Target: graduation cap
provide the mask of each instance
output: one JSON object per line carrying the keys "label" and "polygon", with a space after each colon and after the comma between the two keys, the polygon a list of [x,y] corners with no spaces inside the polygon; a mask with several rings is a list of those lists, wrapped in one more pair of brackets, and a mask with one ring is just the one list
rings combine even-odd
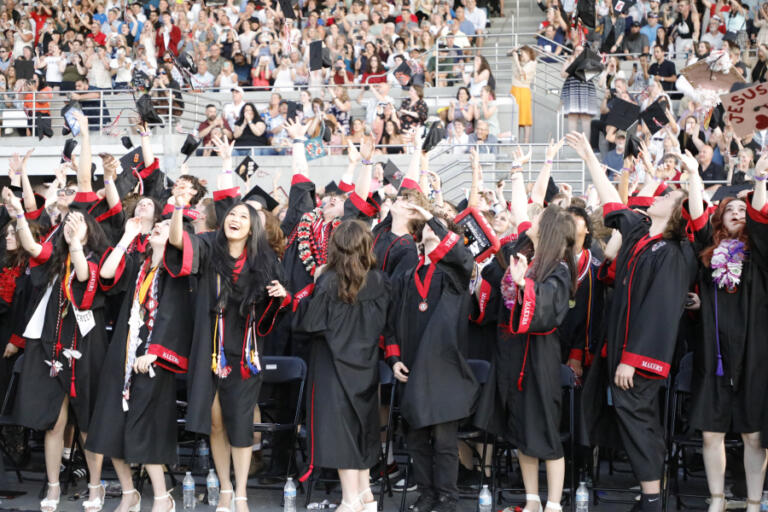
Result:
{"label": "graduation cap", "polygon": [[666,114],[666,100],[662,97],[660,97],[650,105],[647,109],[640,113],[640,118],[648,129],[652,135],[656,133],[669,123],[669,120]]}
{"label": "graduation cap", "polygon": [[256,171],[259,167],[257,163],[249,156],[246,156],[240,163],[236,168],[235,171],[244,181],[247,181]]}
{"label": "graduation cap", "polygon": [[309,47],[309,67],[310,71],[314,71],[322,69],[323,65],[323,55],[322,40],[311,41]]}
{"label": "graduation cap", "polygon": [[332,181],[327,184],[324,188],[324,194],[327,195],[342,195],[342,191],[339,188],[335,181],[332,180]]}
{"label": "graduation cap", "polygon": [[140,91],[145,92],[150,90],[152,85],[152,81],[148,75],[144,72],[137,69],[135,69],[131,81],[131,86],[135,89]]}
{"label": "graduation cap", "polygon": [[629,9],[636,3],[632,0],[614,0],[613,3],[614,10],[616,14],[624,14],[628,13]]}
{"label": "graduation cap", "polygon": [[738,194],[745,190],[749,190],[753,188],[754,184],[750,181],[741,184],[725,186],[720,186],[715,192],[711,198],[712,202],[718,202],[723,200],[729,197],[738,197]]}
{"label": "graduation cap", "polygon": [[637,130],[640,122],[636,121],[627,129],[626,138],[624,156],[625,158],[629,156],[637,157],[641,150],[641,141],[637,135]]}
{"label": "graduation cap", "polygon": [[445,137],[446,133],[442,121],[434,121],[425,132],[424,138],[422,146],[422,151],[428,152],[439,144]]}
{"label": "graduation cap", "polygon": [[65,144],[62,153],[61,159],[61,163],[68,162],[72,160],[72,154],[78,143],[76,139],[71,138],[65,141]]}
{"label": "graduation cap", "polygon": [[197,139],[190,134],[188,134],[180,150],[181,154],[185,155],[184,163],[186,163],[188,160],[201,144],[202,139]]}
{"label": "graduation cap", "polygon": [[613,126],[620,130],[626,130],[635,122],[636,122],[640,114],[640,109],[639,105],[618,98],[614,98],[611,103],[610,111],[608,113],[605,120],[606,125]]}
{"label": "graduation cap", "polygon": [[17,80],[20,79],[31,80],[35,72],[34,68],[34,64],[32,61],[22,60],[16,60],[14,63],[14,67],[16,74]]}
{"label": "graduation cap", "polygon": [[292,4],[291,0],[279,0],[280,8],[285,18],[295,19],[295,15]]}
{"label": "graduation cap", "polygon": [[411,81],[412,71],[410,67],[404,60],[394,71],[394,75],[400,85],[404,87],[409,85],[410,81]]}
{"label": "graduation cap", "polygon": [[138,147],[123,155],[119,160],[123,172],[127,172],[129,176],[132,174],[134,169],[140,168],[143,164],[143,153],[141,147]]}
{"label": "graduation cap", "polygon": [[49,116],[45,116],[41,113],[36,113],[36,133],[40,141],[45,137],[53,137],[53,131],[51,125],[51,119]]}
{"label": "graduation cap", "polygon": [[121,142],[125,149],[129,150],[133,148],[133,144],[129,136],[122,136],[121,138]]}
{"label": "graduation cap", "polygon": [[401,185],[404,178],[404,173],[392,162],[389,158],[383,166],[383,180],[385,184],[391,184],[394,188],[399,190]]}
{"label": "graduation cap", "polygon": [[298,103],[290,100],[281,100],[281,103],[285,103],[287,106],[287,120],[295,120],[299,107]]}
{"label": "graduation cap", "polygon": [[137,111],[142,122],[153,124],[163,124],[162,120],[153,107],[151,99],[149,95],[145,92],[136,102]]}
{"label": "graduation cap", "polygon": [[591,80],[603,71],[603,65],[600,56],[591,49],[590,47],[586,46],[579,56],[573,61],[566,71],[569,75],[579,80],[586,82]]}
{"label": "graduation cap", "polygon": [[261,204],[264,209],[270,211],[277,207],[280,203],[259,186],[255,185],[243,198],[243,201],[254,200]]}

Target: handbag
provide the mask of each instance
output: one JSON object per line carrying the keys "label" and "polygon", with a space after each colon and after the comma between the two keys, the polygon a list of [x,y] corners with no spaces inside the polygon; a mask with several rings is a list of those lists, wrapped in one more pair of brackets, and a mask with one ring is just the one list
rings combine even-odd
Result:
{"label": "handbag", "polygon": [[323,134],[325,130],[324,120],[319,135],[310,138],[304,142],[305,155],[307,160],[309,161],[328,155],[327,150],[324,144],[323,138]]}

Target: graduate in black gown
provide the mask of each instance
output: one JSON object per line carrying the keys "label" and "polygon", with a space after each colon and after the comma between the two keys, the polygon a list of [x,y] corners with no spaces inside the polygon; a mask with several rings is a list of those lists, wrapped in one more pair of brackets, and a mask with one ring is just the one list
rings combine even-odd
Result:
{"label": "graduate in black gown", "polygon": [[[14,418],[17,423],[29,428],[46,431],[45,440],[46,469],[48,484],[46,498],[40,503],[43,512],[51,512],[57,508],[60,496],[59,475],[67,418],[71,412],[85,442],[98,388],[99,375],[107,347],[107,340],[103,308],[105,299],[98,286],[98,263],[107,243],[104,232],[90,216],[70,211],[54,240],[39,244],[32,235],[24,215],[20,200],[7,191],[3,199],[16,218],[16,227],[22,247],[30,254],[30,281],[37,291],[29,303],[33,312],[23,334],[26,339],[24,363],[14,407]],[[87,512],[94,512],[102,509],[105,491],[99,480],[102,457],[86,449],[85,456],[90,475],[90,497],[83,505]]]}
{"label": "graduate in black gown", "polygon": [[390,296],[390,284],[384,273],[373,269],[375,261],[372,251],[372,238],[369,228],[360,221],[345,221],[334,230],[329,245],[328,263],[317,280],[315,290],[310,299],[304,301],[295,318],[297,330],[312,336],[307,395],[308,430],[310,434],[309,469],[302,477],[302,481],[307,479],[315,467],[338,468],[342,489],[342,508],[349,512],[376,510],[376,503],[369,487],[369,471],[379,457],[378,372],[378,338],[385,328]]}
{"label": "graduate in black gown", "polygon": [[233,489],[230,477],[230,458],[234,463],[235,483],[234,494],[235,508],[239,511],[247,510],[246,485],[251,456],[253,416],[261,384],[261,355],[264,337],[271,331],[279,311],[289,304],[291,299],[280,282],[282,274],[277,258],[269,246],[260,219],[253,208],[243,203],[233,205],[221,221],[218,231],[196,235],[188,234],[183,227],[184,197],[177,197],[164,263],[171,276],[181,278],[192,275],[197,277],[193,334],[189,361],[187,430],[210,435],[212,454],[222,488],[221,508],[226,508],[231,504]]}
{"label": "graduate in black gown", "polygon": [[147,239],[148,245],[143,252],[127,250],[142,232],[142,218],[134,217],[127,221],[124,233],[119,242],[104,255],[99,272],[100,285],[106,294],[121,297],[122,301],[105,361],[88,440],[87,448],[110,457],[121,484],[124,507],[140,507],[141,497],[134,487],[130,464],[143,464],[150,478],[156,501],[164,500],[161,510],[171,510],[176,506],[166,489],[163,466],[176,463],[176,374],[187,372],[191,322],[177,322],[190,301],[189,279],[172,279],[163,267],[162,261],[170,227],[170,219],[157,222]]}
{"label": "graduate in black gown", "polygon": [[420,496],[411,509],[415,512],[453,512],[457,506],[458,449],[456,439],[459,422],[471,414],[477,398],[479,387],[459,347],[466,338],[470,308],[469,284],[474,262],[471,252],[460,241],[458,226],[436,217],[417,205],[408,205],[421,222],[413,230],[423,247],[418,266],[394,279],[386,340],[387,362],[392,366],[395,377],[404,384],[401,395],[401,412],[408,426],[406,437],[408,448],[413,460],[414,479],[420,490]]}
{"label": "graduate in black gown", "polygon": [[574,132],[567,135],[567,143],[584,159],[603,205],[606,226],[620,230],[623,241],[617,260],[614,292],[605,314],[606,321],[605,338],[584,385],[583,412],[592,441],[597,445],[610,444],[618,434],[633,471],[640,482],[642,511],[661,511],[660,485],[665,455],[664,435],[661,420],[660,392],[669,373],[676,346],[677,333],[689,286],[693,277],[685,251],[681,247],[681,240],[686,240],[685,223],[680,207],[686,194],[678,189],[657,197],[648,209],[647,215],[631,210],[621,203],[620,195],[607,178],[584,135]]}
{"label": "graduate in black gown", "polygon": [[[744,442],[744,461],[747,491],[747,511],[754,512],[759,510],[765,472],[766,453],[760,439],[765,403],[764,397],[768,384],[768,345],[764,342],[768,327],[768,311],[766,304],[768,285],[768,217],[760,211],[766,203],[765,173],[768,168],[768,157],[762,156],[755,168],[757,180],[751,201],[730,197],[724,199],[713,213],[706,209],[702,197],[702,184],[693,159],[688,163],[695,168],[690,174],[688,210],[694,232],[694,247],[699,257],[698,290],[700,301],[701,332],[693,344],[694,356],[690,426],[702,431],[704,461],[711,498],[709,512],[719,512],[725,509],[724,485],[726,466],[724,436],[730,432],[740,433]],[[689,158],[685,155],[683,159],[684,165]]]}

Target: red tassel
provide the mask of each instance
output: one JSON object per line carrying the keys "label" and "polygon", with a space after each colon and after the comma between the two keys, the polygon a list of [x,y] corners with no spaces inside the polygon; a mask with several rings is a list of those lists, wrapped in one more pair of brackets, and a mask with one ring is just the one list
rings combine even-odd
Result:
{"label": "red tassel", "polygon": [[243,363],[241,359],[241,363],[240,367],[242,379],[245,380],[249,379],[251,376],[251,372]]}
{"label": "red tassel", "polygon": [[522,391],[523,388],[522,383],[523,383],[524,371],[521,371],[518,378],[517,385],[518,391]]}
{"label": "red tassel", "polygon": [[72,375],[70,391],[70,395],[72,398],[76,398],[77,397],[76,392],[75,385],[74,370],[72,374]]}

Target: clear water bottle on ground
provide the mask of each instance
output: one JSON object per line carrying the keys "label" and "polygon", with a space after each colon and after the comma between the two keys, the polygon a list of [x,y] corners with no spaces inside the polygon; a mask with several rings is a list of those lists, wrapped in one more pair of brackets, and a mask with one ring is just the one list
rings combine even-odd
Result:
{"label": "clear water bottle on ground", "polygon": [[295,484],[292,478],[289,476],[284,487],[284,512],[296,512],[296,495],[297,493]]}
{"label": "clear water bottle on ground", "polygon": [[210,506],[215,507],[218,505],[219,497],[219,481],[216,474],[214,469],[210,469],[206,481],[208,504]]}
{"label": "clear water bottle on ground", "polygon": [[760,507],[760,511],[763,512],[768,512],[768,491],[764,491],[762,497]]}
{"label": "clear water bottle on ground", "polygon": [[577,487],[575,498],[576,512],[588,512],[589,508],[589,491],[584,481],[581,481],[578,488]]}
{"label": "clear water bottle on ground", "polygon": [[191,510],[195,508],[195,483],[193,478],[191,472],[187,471],[185,476],[183,480],[183,508],[186,510]]}
{"label": "clear water bottle on ground", "polygon": [[478,512],[492,512],[492,496],[488,487],[488,485],[483,485],[478,498]]}
{"label": "clear water bottle on ground", "polygon": [[202,473],[207,472],[210,468],[210,450],[208,445],[205,439],[201,439],[197,447],[197,465],[196,470]]}

